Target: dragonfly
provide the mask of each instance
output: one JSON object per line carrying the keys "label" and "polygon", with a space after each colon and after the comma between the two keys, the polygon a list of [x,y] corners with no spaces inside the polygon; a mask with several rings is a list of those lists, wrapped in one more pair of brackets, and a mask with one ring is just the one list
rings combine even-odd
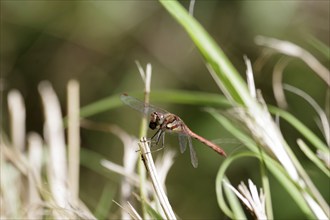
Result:
{"label": "dragonfly", "polygon": [[212,149],[219,154],[226,157],[225,151],[220,147],[212,142],[190,130],[188,126],[184,122],[181,118],[174,114],[167,112],[167,111],[142,101],[126,94],[122,94],[121,99],[123,103],[136,110],[139,111],[145,115],[150,117],[149,122],[149,128],[157,131],[151,138],[151,140],[155,141],[157,146],[162,139],[162,146],[164,146],[165,137],[165,133],[174,133],[178,134],[179,143],[180,147],[180,152],[184,153],[187,147],[188,143],[190,151],[191,162],[194,168],[197,168],[198,164],[198,161],[195,149],[193,147],[191,137],[199,141]]}

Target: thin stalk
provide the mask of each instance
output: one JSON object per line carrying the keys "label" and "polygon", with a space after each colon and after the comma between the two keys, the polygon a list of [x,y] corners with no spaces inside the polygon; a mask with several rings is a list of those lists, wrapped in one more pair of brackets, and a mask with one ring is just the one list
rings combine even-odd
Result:
{"label": "thin stalk", "polygon": [[272,205],[271,194],[269,180],[265,162],[264,153],[263,151],[260,151],[260,157],[261,165],[260,163],[262,182],[263,188],[265,193],[265,197],[266,203],[265,202],[266,208],[266,214],[268,219],[274,219]]}
{"label": "thin stalk", "polygon": [[[62,115],[59,101],[56,94],[51,85],[48,81],[43,81],[38,85],[39,92],[41,96],[44,108],[45,122],[44,130],[46,143],[49,149],[49,158],[47,162],[48,172],[47,171],[49,183],[51,193],[54,199],[56,205],[64,209],[68,207],[68,192],[66,183],[67,181],[67,160],[65,138],[62,121]],[[59,210],[55,212],[53,218],[58,219],[63,218],[63,213]]]}
{"label": "thin stalk", "polygon": [[[306,185],[303,189],[303,191],[307,193],[309,191],[311,195],[317,202],[320,207],[324,213],[329,219],[330,213],[330,208],[325,200],[306,172],[304,168],[302,166],[299,161],[295,156],[291,149],[287,145],[286,147],[287,153],[290,155],[291,159],[297,170],[301,178],[304,182]],[[318,212],[321,213],[321,212],[322,211]]]}
{"label": "thin stalk", "polygon": [[[140,195],[142,199],[142,207],[143,217],[145,220],[148,216],[147,211],[147,207],[145,203],[146,200],[147,202],[147,192],[146,171],[141,160],[138,160],[138,171],[140,178]],[[147,64],[146,72],[137,61],[137,65],[140,73],[145,85],[144,98],[144,102],[148,104],[150,99],[150,93],[151,73],[151,65]],[[144,115],[141,121],[140,130],[140,135],[139,133],[140,138],[145,137],[146,137],[147,133],[148,125],[148,120],[146,115]],[[140,151],[142,150],[140,146]]]}
{"label": "thin stalk", "polygon": [[171,206],[163,188],[160,183],[161,182],[159,179],[155,166],[152,156],[150,152],[149,142],[145,139],[147,138],[142,138],[139,144],[141,150],[141,154],[142,160],[149,175],[154,189],[161,206],[165,214],[167,219],[176,220],[176,217],[174,212]]}
{"label": "thin stalk", "polygon": [[67,102],[68,106],[68,152],[69,156],[68,159],[69,185],[71,201],[76,205],[79,200],[79,176],[80,154],[80,137],[79,108],[80,103],[79,96],[79,83],[75,80],[70,80],[67,87],[68,93],[68,98]]}

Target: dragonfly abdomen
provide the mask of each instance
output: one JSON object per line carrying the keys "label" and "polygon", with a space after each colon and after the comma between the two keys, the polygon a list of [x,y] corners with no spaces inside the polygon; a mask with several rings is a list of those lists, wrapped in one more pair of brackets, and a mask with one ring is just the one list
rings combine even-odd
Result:
{"label": "dragonfly abdomen", "polygon": [[191,131],[190,132],[190,136],[201,142],[207,146],[211,148],[216,152],[221,155],[225,156],[226,158],[226,153],[218,146],[212,142],[202,137]]}

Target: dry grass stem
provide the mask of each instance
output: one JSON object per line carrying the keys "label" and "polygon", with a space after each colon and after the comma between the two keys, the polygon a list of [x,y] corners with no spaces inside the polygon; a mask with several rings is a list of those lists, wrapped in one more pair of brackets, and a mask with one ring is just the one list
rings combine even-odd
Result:
{"label": "dry grass stem", "polygon": [[44,108],[45,121],[45,125],[44,129],[45,137],[46,142],[49,148],[48,175],[49,182],[51,191],[53,196],[56,203],[59,207],[63,208],[67,207],[68,197],[67,184],[67,157],[66,152],[61,110],[59,102],[55,93],[50,83],[46,82],[41,82],[39,86],[39,90],[42,100]]}
{"label": "dry grass stem", "polygon": [[[43,210],[41,208],[37,208],[42,204],[42,199],[40,196],[39,190],[42,184],[42,179],[41,175],[42,169],[43,144],[43,139],[36,133],[33,132],[28,134],[28,144],[29,148],[28,157],[30,166],[30,170],[28,174],[28,184],[29,188],[28,193],[29,193],[28,197],[30,206],[27,214],[29,219],[38,219],[42,218],[43,214]],[[34,205],[38,210],[32,208]]]}
{"label": "dry grass stem", "polygon": [[26,117],[25,106],[23,98],[20,92],[16,90],[13,90],[9,92],[8,97],[8,105],[10,118],[11,124],[10,122],[11,128],[11,139],[13,146],[17,148],[20,152],[21,151],[25,150],[25,123]]}
{"label": "dry grass stem", "polygon": [[77,203],[79,198],[79,177],[80,155],[80,126],[79,122],[80,118],[79,113],[80,104],[79,91],[79,84],[76,80],[71,80],[68,84],[68,98],[67,102],[68,110],[68,156],[69,185],[68,183],[70,193],[71,203]]}
{"label": "dry grass stem", "polygon": [[150,177],[153,186],[158,199],[165,214],[167,219],[175,220],[177,218],[176,217],[171,206],[163,188],[160,182],[155,166],[152,156],[151,156],[149,144],[146,138],[142,138],[139,144],[140,145],[141,153],[142,160]]}
{"label": "dry grass stem", "polygon": [[278,105],[282,108],[286,109],[288,106],[288,104],[287,104],[284,92],[282,80],[283,76],[283,72],[286,66],[288,65],[289,59],[285,58],[282,58],[275,66],[273,70],[273,74],[272,79],[274,96]]}
{"label": "dry grass stem", "polygon": [[256,218],[260,220],[263,219],[263,220],[267,219],[265,207],[265,194],[264,194],[262,189],[260,189],[260,193],[258,193],[257,189],[253,182],[249,179],[248,181],[249,185],[249,189],[243,182],[240,183],[238,187],[239,191],[234,188],[231,184],[226,181],[225,185],[231,189],[236,195],[244,204],[256,217]]}
{"label": "dry grass stem", "polygon": [[310,53],[306,50],[295,44],[291,42],[279,40],[274,38],[270,38],[262,36],[257,36],[255,39],[256,44],[268,47],[274,50],[287,55],[290,56],[298,58],[304,61],[321,79],[325,81],[328,86],[330,86],[330,73],[328,69],[324,66]]}

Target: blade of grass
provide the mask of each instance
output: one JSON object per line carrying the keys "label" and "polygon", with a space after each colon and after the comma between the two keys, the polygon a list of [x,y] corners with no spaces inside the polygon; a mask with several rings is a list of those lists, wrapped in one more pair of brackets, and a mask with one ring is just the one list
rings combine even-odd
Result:
{"label": "blade of grass", "polygon": [[[267,167],[271,172],[283,186],[288,192],[295,201],[300,208],[307,216],[311,216],[315,217],[311,211],[308,207],[304,199],[300,193],[300,189],[298,185],[293,183],[286,174],[282,167],[272,158],[266,154],[263,154],[265,163]],[[253,151],[249,154],[243,154],[246,156],[251,156],[260,158],[259,149],[255,144],[253,140],[234,126],[227,118],[221,115],[215,111],[211,111],[211,115],[217,119],[226,129],[245,144],[249,149]],[[231,157],[228,157],[224,162],[221,167],[222,170],[221,179],[224,175],[225,171],[223,167],[227,166],[228,160],[231,161]],[[232,156],[236,158],[236,155]],[[225,210],[223,211],[227,214]]]}
{"label": "blade of grass", "polygon": [[245,83],[237,71],[223,52],[216,43],[199,23],[192,17],[189,14],[183,6],[182,7],[178,1],[172,1],[160,0],[160,2],[168,11],[177,22],[181,24],[193,41],[201,53],[204,57],[209,66],[213,69],[216,75],[219,79],[224,93],[229,95],[228,99],[234,100],[234,104],[249,106],[254,104],[253,100],[249,94],[248,89]]}
{"label": "blade of grass", "polygon": [[261,161],[260,165],[261,173],[262,185],[265,193],[265,197],[266,203],[265,201],[266,209],[266,214],[268,219],[274,219],[273,212],[271,194],[271,189],[269,181],[268,174],[265,161],[264,154],[261,150],[260,155],[261,153]]}
{"label": "blade of grass", "polygon": [[140,147],[142,160],[149,175],[156,194],[158,199],[165,214],[167,218],[168,219],[175,220],[176,216],[170,204],[167,196],[163,188],[160,183],[160,182],[151,153],[150,152],[150,147],[148,142],[146,138],[142,138],[139,144]]}
{"label": "blade of grass", "polygon": [[[57,96],[50,83],[46,81],[42,81],[38,87],[44,108],[45,122],[45,129],[44,127],[46,144],[48,145],[49,149],[48,171],[47,173],[51,192],[57,205],[62,208],[67,208],[68,204],[68,189],[66,184],[67,178],[67,162],[65,138],[62,121],[62,116],[60,104]],[[63,212],[57,211],[54,217],[58,217],[60,218]]]}
{"label": "blade of grass", "polygon": [[103,189],[102,193],[94,212],[97,219],[106,219],[108,215],[111,208],[113,199],[116,191],[116,190],[117,189],[112,186],[114,185],[107,183]]}
{"label": "blade of grass", "polygon": [[[147,202],[145,202],[145,203],[147,210],[148,214],[150,215],[152,219],[164,219],[164,217],[155,209]],[[138,199],[137,200],[141,202],[141,198],[137,195],[134,196]]]}
{"label": "blade of grass", "polygon": [[[165,103],[169,102],[177,104],[182,104],[199,105],[203,106],[208,105],[208,106],[229,107],[230,103],[221,95],[203,92],[188,91],[182,90],[154,90],[152,94],[150,95],[152,100],[159,102]],[[120,94],[116,94],[87,105],[81,108],[80,113],[81,117],[89,117],[113,109],[117,108],[124,105],[120,100]],[[140,99],[143,97],[141,92],[135,92],[134,91],[127,93]]]}
{"label": "blade of grass", "polygon": [[307,42],[308,42],[321,53],[322,53],[322,54],[326,59],[330,60],[330,48],[325,44],[314,36],[310,34],[308,35],[307,36]]}
{"label": "blade of grass", "polygon": [[[251,154],[254,155],[250,152],[246,152],[244,153],[237,154],[229,157],[224,161],[218,171],[216,178],[216,192],[218,204],[220,208],[229,218],[234,219],[241,219],[236,216],[240,214],[241,213],[236,213],[233,211],[231,209],[227,204],[223,193],[223,181],[228,178],[225,176],[225,172],[230,165],[234,160]],[[237,209],[237,207],[233,209]],[[235,204],[234,204],[235,206],[237,205]]]}
{"label": "blade of grass", "polygon": [[80,138],[79,109],[80,105],[79,92],[79,83],[74,80],[70,80],[67,87],[68,98],[67,102],[68,110],[68,132],[67,130],[68,138],[68,174],[69,180],[68,184],[70,192],[70,198],[72,203],[77,204],[79,200],[79,180],[80,152],[79,154],[80,148]]}
{"label": "blade of grass", "polygon": [[299,96],[305,100],[315,111],[318,114],[320,122],[321,122],[321,126],[320,130],[321,130],[327,143],[329,147],[330,145],[330,126],[325,112],[317,103],[312,97],[302,90],[299,89],[293,86],[286,84],[284,84],[284,89]]}
{"label": "blade of grass", "polygon": [[[146,203],[148,196],[147,198],[147,193],[146,189],[147,181],[146,171],[141,160],[138,160],[138,171],[140,179],[140,195],[142,199],[142,207],[143,215],[144,219],[148,218],[147,208],[145,203]],[[149,104],[151,83],[152,69],[151,64],[148,63],[145,72],[141,67],[138,62],[137,62],[140,74],[141,74],[143,82],[144,82],[144,100],[143,98],[144,103]],[[139,137],[141,138],[146,137],[147,133],[148,126],[147,115],[143,115],[140,126],[140,132]],[[140,151],[142,150],[140,144]]]}
{"label": "blade of grass", "polygon": [[80,152],[80,161],[81,165],[87,168],[100,175],[109,179],[114,179],[114,175],[110,174],[108,170],[101,165],[100,161],[104,160],[105,159],[103,155],[97,153],[92,151],[85,148],[82,148]]}
{"label": "blade of grass", "polygon": [[[309,218],[314,219],[315,217],[309,208],[306,202],[299,191],[298,186],[290,180],[290,179],[285,173],[282,167],[274,160],[266,155],[265,159],[267,167],[276,178],[283,187],[290,195],[299,207],[305,214]],[[220,207],[230,218],[235,219],[235,213],[233,213],[227,205],[223,196],[222,187],[222,179],[225,178],[225,173],[229,166],[236,160],[240,160],[244,157],[255,157],[260,159],[260,155],[258,155],[252,152],[242,152],[231,156],[227,158],[219,169],[216,180],[216,188],[218,203]]]}
{"label": "blade of grass", "polygon": [[[247,219],[247,218],[238,199],[234,192],[228,187],[224,187],[224,191],[226,196],[228,200],[229,205],[235,215],[235,219]],[[223,181],[227,183],[230,183],[227,177],[224,177]]]}
{"label": "blade of grass", "polygon": [[318,61],[310,52],[299,46],[291,42],[262,36],[257,36],[255,39],[256,44],[266,47],[270,48],[280,53],[300,59],[304,62],[313,70],[315,74],[321,78],[329,87],[330,85],[330,80],[329,76],[330,74],[329,70]]}
{"label": "blade of grass", "polygon": [[128,202],[123,205],[120,204],[115,201],[112,201],[116,204],[121,208],[127,212],[132,219],[137,220],[142,220],[142,218],[133,206]]}
{"label": "blade of grass", "polygon": [[308,128],[303,124],[296,118],[294,116],[287,112],[276,107],[272,106],[268,106],[270,112],[279,116],[285,120],[289,123],[295,128],[309,141],[318,149],[326,152],[328,151],[328,147]]}
{"label": "blade of grass", "polygon": [[311,151],[309,147],[300,139],[298,139],[297,142],[298,146],[300,147],[302,151],[317,167],[329,177],[330,177],[330,172],[325,165],[316,155],[313,151]]}

